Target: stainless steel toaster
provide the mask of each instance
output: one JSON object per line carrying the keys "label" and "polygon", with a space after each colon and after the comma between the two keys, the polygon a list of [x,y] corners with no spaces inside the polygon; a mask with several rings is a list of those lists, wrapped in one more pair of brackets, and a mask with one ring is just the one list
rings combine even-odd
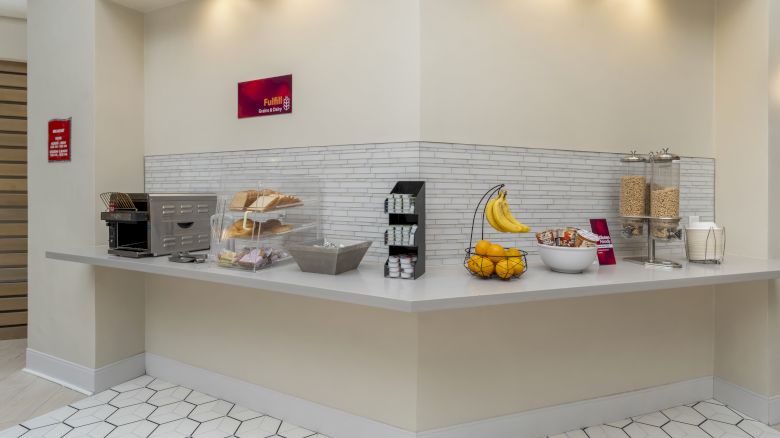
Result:
{"label": "stainless steel toaster", "polygon": [[109,229],[109,254],[135,258],[166,255],[181,251],[208,250],[210,245],[211,216],[215,214],[217,198],[215,194],[199,193],[185,194],[149,193],[130,193],[111,192],[100,194],[107,210],[101,213],[101,219],[105,221]]}

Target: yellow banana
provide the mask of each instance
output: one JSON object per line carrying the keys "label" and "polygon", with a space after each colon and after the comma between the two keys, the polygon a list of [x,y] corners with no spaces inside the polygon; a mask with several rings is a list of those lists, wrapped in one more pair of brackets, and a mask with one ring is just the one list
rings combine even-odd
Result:
{"label": "yellow banana", "polygon": [[493,198],[488,201],[485,208],[485,216],[489,224],[496,230],[500,232],[508,232],[501,228],[501,227],[496,220],[494,213],[494,206],[497,201],[497,198]]}
{"label": "yellow banana", "polygon": [[523,233],[530,232],[530,227],[518,221],[513,215],[510,208],[507,199],[506,201],[507,192],[504,192],[502,197],[499,203],[503,216],[507,219],[513,224],[521,229]]}
{"label": "yellow banana", "polygon": [[500,194],[499,197],[493,205],[493,216],[501,231],[505,232],[518,233],[522,232],[522,228],[517,226],[507,219],[504,215],[501,207],[502,199]]}
{"label": "yellow banana", "polygon": [[501,229],[506,230],[503,232],[520,233],[524,233],[530,231],[529,227],[516,221],[510,211],[505,199],[505,192],[499,194],[499,196],[494,204],[492,205],[493,209],[493,217]]}

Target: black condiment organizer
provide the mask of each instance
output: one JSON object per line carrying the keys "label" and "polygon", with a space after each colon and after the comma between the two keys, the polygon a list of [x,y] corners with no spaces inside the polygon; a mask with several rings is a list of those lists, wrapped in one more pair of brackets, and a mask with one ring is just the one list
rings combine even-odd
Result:
{"label": "black condiment organizer", "polygon": [[[406,194],[415,197],[415,208],[414,213],[394,213],[388,212],[388,225],[417,225],[414,241],[415,245],[388,245],[388,256],[407,254],[415,254],[417,257],[413,279],[417,279],[425,273],[425,251],[426,247],[425,230],[425,181],[399,181],[395,185],[390,194]],[[388,261],[386,261],[384,268],[384,277],[389,278],[389,274]],[[385,200],[385,210],[387,213],[387,200]]]}

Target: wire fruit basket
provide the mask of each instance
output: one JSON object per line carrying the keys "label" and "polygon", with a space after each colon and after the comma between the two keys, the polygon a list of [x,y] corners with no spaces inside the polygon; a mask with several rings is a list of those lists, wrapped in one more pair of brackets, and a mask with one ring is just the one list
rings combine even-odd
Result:
{"label": "wire fruit basket", "polygon": [[506,185],[500,184],[488,190],[482,197],[476,207],[473,215],[469,246],[465,251],[463,264],[467,272],[474,277],[485,279],[498,278],[504,280],[509,280],[519,278],[528,270],[527,257],[528,253],[517,248],[507,248],[501,245],[487,241],[485,237],[485,207],[482,207],[482,221],[480,239],[475,246],[474,237],[476,222],[481,206],[495,196],[500,195],[500,191]]}

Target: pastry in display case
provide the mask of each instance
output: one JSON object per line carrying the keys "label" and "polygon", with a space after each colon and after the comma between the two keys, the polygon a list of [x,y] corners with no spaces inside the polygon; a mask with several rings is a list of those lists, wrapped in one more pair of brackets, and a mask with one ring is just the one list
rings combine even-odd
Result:
{"label": "pastry in display case", "polygon": [[212,230],[210,260],[221,267],[256,271],[291,259],[287,245],[309,245],[322,240],[319,205],[320,201],[319,180],[307,177],[240,179],[223,182],[223,188],[219,194],[216,214],[212,218]]}

